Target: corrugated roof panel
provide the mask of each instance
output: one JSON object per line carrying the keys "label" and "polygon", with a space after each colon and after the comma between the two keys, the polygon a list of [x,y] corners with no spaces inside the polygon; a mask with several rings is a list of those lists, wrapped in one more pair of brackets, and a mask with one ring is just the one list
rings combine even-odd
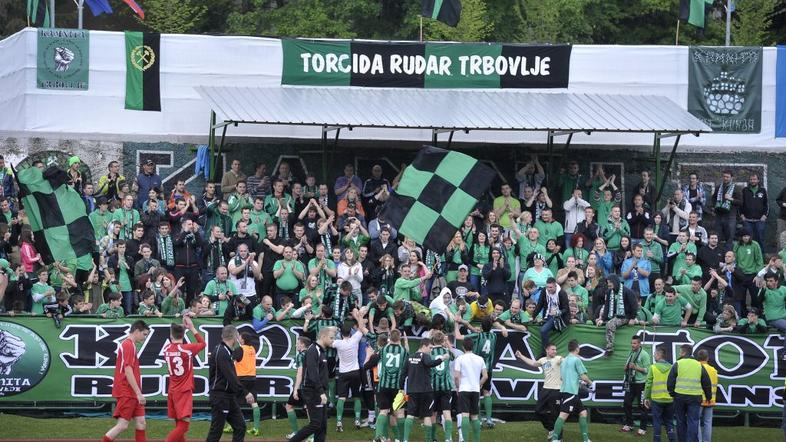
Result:
{"label": "corrugated roof panel", "polygon": [[223,121],[240,121],[266,124],[311,125],[399,128],[434,128],[482,130],[652,132],[709,133],[710,128],[665,97],[653,96],[552,93],[511,90],[397,89],[382,89],[347,87],[275,87],[243,88],[223,86],[198,86],[197,91]]}

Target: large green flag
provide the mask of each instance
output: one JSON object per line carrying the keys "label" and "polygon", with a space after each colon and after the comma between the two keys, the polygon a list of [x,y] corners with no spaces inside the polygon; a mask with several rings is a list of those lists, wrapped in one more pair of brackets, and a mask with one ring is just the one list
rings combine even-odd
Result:
{"label": "large green flag", "polygon": [[428,17],[440,21],[455,28],[460,20],[460,18],[462,7],[460,0],[422,0],[422,9],[421,16]]}
{"label": "large green flag", "polygon": [[126,70],[126,91],[125,108],[132,110],[161,111],[160,96],[160,33],[125,32]]}
{"label": "large green flag", "polygon": [[62,169],[52,166],[43,173],[38,167],[29,167],[15,173],[19,186],[19,196],[34,235],[35,245],[46,265],[56,261],[69,262],[76,260],[76,269],[88,270],[92,269],[92,254],[95,249],[95,240],[84,202],[78,193],[67,184],[68,177]]}
{"label": "large green flag", "polygon": [[441,253],[445,249],[467,216],[477,203],[482,194],[487,191],[495,174],[492,169],[466,154],[434,147],[426,146],[418,154],[413,162],[405,170],[397,188],[385,205],[384,218],[398,228],[399,233],[413,239],[426,248]]}
{"label": "large green flag", "polygon": [[50,27],[50,21],[49,0],[27,0],[27,17],[30,25],[34,27]]}

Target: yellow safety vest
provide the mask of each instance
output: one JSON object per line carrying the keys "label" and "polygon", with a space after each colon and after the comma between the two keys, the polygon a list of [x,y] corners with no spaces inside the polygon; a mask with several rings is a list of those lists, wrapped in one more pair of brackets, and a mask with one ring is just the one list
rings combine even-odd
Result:
{"label": "yellow safety vest", "polygon": [[716,406],[716,395],[718,383],[718,377],[717,370],[713,367],[707,362],[701,362],[701,364],[708,374],[710,378],[711,382],[711,389],[712,395],[710,400],[704,400],[701,405],[705,407]]}
{"label": "yellow safety vest", "polygon": [[653,376],[651,394],[651,399],[656,402],[663,403],[670,403],[674,400],[669,393],[667,387],[667,383],[669,371],[663,372],[657,367],[657,364],[653,364],[649,369]]}
{"label": "yellow safety vest", "polygon": [[701,375],[703,369],[701,365],[696,359],[686,358],[677,361],[677,377],[675,387],[675,393],[690,396],[702,396]]}

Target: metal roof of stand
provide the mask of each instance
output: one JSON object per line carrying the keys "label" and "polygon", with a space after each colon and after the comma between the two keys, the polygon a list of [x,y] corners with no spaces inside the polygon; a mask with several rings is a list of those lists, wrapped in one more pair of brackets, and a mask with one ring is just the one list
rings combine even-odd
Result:
{"label": "metal roof of stand", "polygon": [[698,134],[711,132],[709,127],[665,97],[648,95],[641,96],[531,92],[511,89],[498,90],[410,89],[335,87],[257,87],[200,86],[195,89],[224,122],[287,125],[425,129],[542,131],[616,132]]}
{"label": "metal roof of stand", "polygon": [[[456,131],[542,131],[547,133],[548,156],[553,159],[554,137],[567,136],[564,146],[566,154],[574,133],[608,132],[653,134],[653,151],[659,200],[665,181],[661,171],[661,140],[670,137],[675,138],[665,171],[668,175],[681,135],[697,135],[713,132],[708,126],[666,97],[649,95],[586,94],[561,92],[536,92],[512,89],[440,89],[288,86],[264,87],[196,86],[196,90],[212,109],[210,139],[211,150],[215,153],[215,130],[223,129],[218,153],[223,146],[228,126],[242,124],[321,126],[323,155],[327,154],[327,133],[334,131],[337,145],[341,128],[430,129],[432,133],[432,144],[437,145],[439,133],[449,133],[448,148]],[[556,170],[555,161],[549,161],[549,166]],[[328,172],[323,160],[323,176]]]}

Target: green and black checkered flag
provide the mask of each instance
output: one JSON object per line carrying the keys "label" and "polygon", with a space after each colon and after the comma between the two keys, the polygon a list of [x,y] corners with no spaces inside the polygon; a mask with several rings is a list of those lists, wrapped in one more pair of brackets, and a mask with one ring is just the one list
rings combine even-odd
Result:
{"label": "green and black checkered flag", "polygon": [[439,252],[444,251],[454,235],[476,204],[481,195],[488,189],[495,174],[493,170],[467,155],[426,145],[418,154],[414,161],[406,168],[397,188],[386,204],[383,215],[386,220],[398,228],[400,233],[414,240],[428,249]]}
{"label": "green and black checkered flag", "polygon": [[92,254],[95,248],[95,239],[92,226],[87,215],[85,205],[79,194],[67,184],[68,178],[64,170],[52,166],[43,173],[38,167],[29,167],[15,173],[20,189],[19,196],[28,218],[34,235],[36,249],[41,255],[43,261],[47,264],[57,261],[71,262],[76,260],[77,269],[88,270],[92,269]]}

